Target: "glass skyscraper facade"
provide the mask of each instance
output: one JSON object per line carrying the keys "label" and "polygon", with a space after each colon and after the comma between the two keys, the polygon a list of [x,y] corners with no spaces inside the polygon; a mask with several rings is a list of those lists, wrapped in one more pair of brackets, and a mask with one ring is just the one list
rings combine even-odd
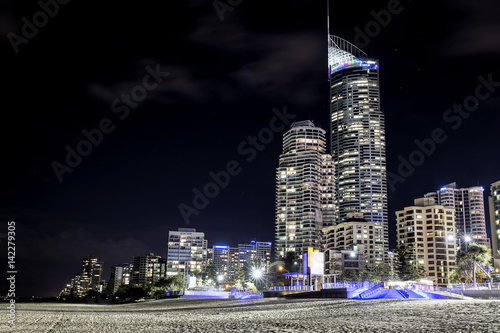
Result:
{"label": "glass skyscraper facade", "polygon": [[388,221],[387,198],[386,161],[385,128],[385,118],[380,107],[379,78],[379,68],[377,60],[369,59],[365,53],[352,44],[336,36],[329,35],[328,59],[330,88],[331,144],[331,154],[335,170],[336,212],[338,222],[344,221],[349,213],[362,213],[364,218],[369,222],[375,222],[375,234],[374,258],[379,261],[383,260],[388,250]]}

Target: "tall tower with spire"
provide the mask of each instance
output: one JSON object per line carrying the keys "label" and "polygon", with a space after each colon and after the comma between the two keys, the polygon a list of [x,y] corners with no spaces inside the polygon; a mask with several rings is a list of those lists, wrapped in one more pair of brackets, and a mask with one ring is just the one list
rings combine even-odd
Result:
{"label": "tall tower with spire", "polygon": [[379,65],[377,60],[369,59],[365,53],[354,45],[344,39],[328,34],[328,66],[330,86],[331,154],[333,159],[335,174],[337,221],[341,222],[346,219],[348,213],[362,213],[366,220],[375,223],[375,246],[373,256],[377,261],[382,261],[388,250],[388,222],[387,199],[386,160],[385,131],[385,119],[380,107],[379,78]]}

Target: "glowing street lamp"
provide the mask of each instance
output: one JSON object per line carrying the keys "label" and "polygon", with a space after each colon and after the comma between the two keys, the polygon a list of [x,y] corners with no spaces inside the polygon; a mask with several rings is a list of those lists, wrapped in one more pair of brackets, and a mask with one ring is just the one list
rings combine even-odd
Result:
{"label": "glowing street lamp", "polygon": [[288,273],[290,272],[283,267],[284,266],[279,266],[278,269],[280,272],[284,271]]}
{"label": "glowing street lamp", "polygon": [[262,271],[259,269],[254,269],[252,273],[252,275],[255,279],[259,280],[262,276]]}
{"label": "glowing street lamp", "polygon": [[261,292],[262,295],[262,281],[261,279],[263,275],[263,273],[262,269],[256,268],[254,268],[253,272],[252,270],[252,275],[255,280],[259,281]]}

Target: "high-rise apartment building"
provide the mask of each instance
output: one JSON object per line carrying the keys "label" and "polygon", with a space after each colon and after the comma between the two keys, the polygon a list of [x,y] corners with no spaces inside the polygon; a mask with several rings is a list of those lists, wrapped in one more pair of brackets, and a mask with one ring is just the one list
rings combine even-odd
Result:
{"label": "high-rise apartment building", "polygon": [[100,292],[102,291],[101,278],[102,277],[103,263],[98,261],[97,257],[91,256],[87,256],[82,259],[82,264],[80,273],[76,273],[72,279],[69,288],[73,296],[78,297],[82,297],[86,296],[88,291],[92,290]]}
{"label": "high-rise apartment building", "polygon": [[143,256],[135,256],[133,259],[133,264],[131,276],[131,284],[140,285],[151,284],[162,278],[166,277],[166,259],[159,256],[154,255],[152,252]]}
{"label": "high-rise apartment building", "polygon": [[97,257],[91,256],[82,258],[82,266],[80,283],[83,290],[93,290],[100,291],[99,288],[101,281],[102,275],[103,263],[98,261]]}
{"label": "high-rise apartment building", "polygon": [[493,260],[493,264],[495,268],[500,268],[500,254],[499,250],[500,238],[500,181],[491,184],[490,189],[491,193],[489,199],[490,222],[491,228],[491,247]]}
{"label": "high-rise apartment building", "polygon": [[425,270],[425,277],[433,281],[435,285],[444,286],[448,284],[451,271],[456,268],[456,257],[457,245],[455,219],[455,212],[454,208],[447,208],[442,205],[436,204],[434,198],[423,198],[415,200],[414,205],[396,212],[398,246],[405,245],[414,251],[413,256],[414,264],[422,266]]}
{"label": "high-rise apartment building", "polygon": [[229,282],[233,280],[236,270],[243,267],[247,263],[261,267],[267,270],[269,267],[271,259],[271,242],[264,242],[252,241],[248,244],[239,244],[238,247],[233,247],[225,245],[215,245],[209,250],[210,256],[208,259],[215,267],[216,273],[219,276],[224,276],[223,280]]}
{"label": "high-rise apartment building", "polygon": [[266,271],[269,267],[271,260],[271,242],[263,242],[251,241],[250,244],[238,244],[238,259],[240,264],[242,265],[246,263],[258,264],[260,267],[264,267]]}
{"label": "high-rise apartment building", "polygon": [[197,232],[196,229],[188,228],[178,228],[178,231],[169,231],[168,247],[167,254],[167,275],[174,275],[185,270],[190,271],[202,271],[205,269],[207,260],[207,241],[203,232]]}
{"label": "high-rise apartment building", "polygon": [[428,193],[424,196],[427,198],[433,198],[437,204],[444,206],[446,208],[455,208],[455,217],[457,232],[469,235],[473,240],[471,241],[485,245],[489,245],[486,230],[486,224],[484,204],[483,188],[479,186],[464,188],[457,188],[457,183],[451,183],[434,192]]}
{"label": "high-rise apartment building", "polygon": [[116,265],[111,267],[110,278],[108,285],[109,290],[113,293],[115,293],[122,284],[122,279],[123,267],[119,265]]}
{"label": "high-rise apartment building", "polygon": [[[70,294],[74,296],[75,297],[81,297],[85,296],[88,291],[88,289],[83,289],[81,282],[81,274],[77,272],[71,280],[69,290],[70,288]],[[88,288],[88,284],[87,287]]]}
{"label": "high-rise apartment building", "polygon": [[325,130],[315,126],[311,121],[300,121],[292,124],[290,129],[284,134],[283,143],[283,151],[279,159],[279,165],[277,169],[276,186],[275,255],[278,258],[285,256],[287,252],[303,253],[310,247],[317,250],[321,249],[321,229],[325,226],[334,225],[334,221],[333,165],[331,156],[326,153]]}
{"label": "high-rise apartment building", "polygon": [[110,279],[108,284],[108,288],[113,294],[117,291],[120,286],[125,285],[129,285],[131,277],[132,269],[133,265],[126,263],[120,265],[116,265],[111,267]]}
{"label": "high-rise apartment building", "polygon": [[213,254],[212,261],[214,265],[218,276],[222,275],[225,276],[225,281],[230,281],[233,277],[236,269],[240,266],[239,257],[239,249],[235,247],[232,247],[224,245],[213,245]]}
{"label": "high-rise apartment building", "polygon": [[329,35],[328,56],[330,87],[331,145],[331,155],[333,159],[335,177],[337,220],[342,221],[346,219],[348,213],[362,213],[367,221],[375,223],[375,256],[377,260],[383,260],[388,250],[388,221],[387,198],[386,161],[385,130],[385,118],[380,107],[379,78],[379,66],[377,60],[367,58],[366,54],[354,45],[336,36]]}

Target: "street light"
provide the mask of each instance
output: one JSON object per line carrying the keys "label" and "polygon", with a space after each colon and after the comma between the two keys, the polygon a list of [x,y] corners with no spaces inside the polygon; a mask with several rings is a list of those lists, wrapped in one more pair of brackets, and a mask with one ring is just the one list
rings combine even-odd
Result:
{"label": "street light", "polygon": [[278,269],[279,271],[283,271],[283,270],[287,272],[287,273],[291,273],[282,266],[279,266]]}
{"label": "street light", "polygon": [[460,233],[455,236],[455,235],[450,234],[447,236],[447,240],[450,242],[457,241],[458,239],[458,245],[457,250],[461,250],[462,246],[462,239],[468,246],[468,243],[472,241],[472,237],[471,236],[461,232]]}
{"label": "street light", "polygon": [[224,279],[224,275],[220,274],[222,275],[218,275],[217,278],[218,284],[220,289],[220,285],[221,283]]}
{"label": "street light", "polygon": [[262,269],[258,268],[254,268],[252,272],[252,275],[255,280],[259,281],[261,292],[262,295],[262,283],[261,279],[263,275]]}
{"label": "street light", "polygon": [[252,275],[255,279],[259,280],[262,276],[262,271],[259,269],[254,269],[252,273]]}

